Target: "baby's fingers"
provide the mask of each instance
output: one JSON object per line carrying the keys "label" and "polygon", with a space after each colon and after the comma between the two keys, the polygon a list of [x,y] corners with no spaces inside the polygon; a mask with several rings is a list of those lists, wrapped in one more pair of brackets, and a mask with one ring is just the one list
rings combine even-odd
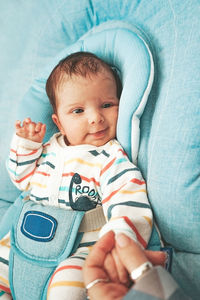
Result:
{"label": "baby's fingers", "polygon": [[46,129],[46,125],[40,122],[38,122],[35,127],[35,131],[38,133],[43,134],[45,134]]}
{"label": "baby's fingers", "polygon": [[26,124],[24,120],[23,122],[22,125],[20,120],[17,120],[15,123],[15,125],[16,133],[21,136],[22,136],[23,138],[26,133],[27,126],[24,124]]}
{"label": "baby's fingers", "polygon": [[38,132],[40,132],[42,127],[42,123],[40,122],[38,122],[35,127],[35,131]]}
{"label": "baby's fingers", "polygon": [[117,252],[115,248],[112,251],[112,255],[114,259],[116,267],[118,273],[118,277],[120,282],[127,285],[128,287],[130,283],[130,281],[129,276],[127,271],[121,261],[121,260],[117,254]]}
{"label": "baby's fingers", "polygon": [[35,128],[36,130],[36,123],[32,122],[28,124],[27,125],[27,129],[30,135],[31,136],[35,135],[36,131]]}
{"label": "baby's fingers", "polygon": [[18,129],[16,130],[21,129],[21,121],[19,120],[18,119],[15,123],[15,128]]}
{"label": "baby's fingers", "polygon": [[16,134],[21,137],[32,141],[41,143],[42,142],[45,135],[46,129],[46,125],[40,122],[37,123],[33,122],[32,121],[30,118],[26,118],[22,123],[18,120],[15,124],[16,130]]}
{"label": "baby's fingers", "polygon": [[22,123],[22,124],[21,126],[21,121],[19,120],[18,119],[15,123],[15,128],[17,129],[21,129],[25,127],[30,124],[31,120],[30,118],[26,118]]}
{"label": "baby's fingers", "polygon": [[46,125],[44,124],[42,124],[41,129],[41,135],[44,136],[46,132]]}
{"label": "baby's fingers", "polygon": [[27,128],[28,128],[30,123],[32,123],[32,122],[30,118],[26,118],[26,120],[25,118],[22,124],[22,127]]}
{"label": "baby's fingers", "polygon": [[41,139],[42,141],[44,137],[46,132],[46,125],[39,122],[36,126],[35,130],[38,135]]}
{"label": "baby's fingers", "polygon": [[111,253],[109,253],[106,257],[104,263],[104,268],[106,271],[109,277],[112,282],[119,282],[119,279],[116,267],[115,262],[113,258]]}

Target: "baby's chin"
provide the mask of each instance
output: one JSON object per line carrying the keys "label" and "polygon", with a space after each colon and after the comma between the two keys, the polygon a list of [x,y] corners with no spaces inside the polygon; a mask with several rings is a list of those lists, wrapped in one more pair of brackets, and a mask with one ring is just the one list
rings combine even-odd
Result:
{"label": "baby's chin", "polygon": [[98,147],[102,146],[106,144],[113,139],[117,138],[115,136],[111,136],[105,137],[107,136],[100,137],[99,135],[97,138],[97,135],[94,139],[92,138],[91,137],[91,133],[89,137],[90,138],[86,138],[81,141],[79,141],[79,143],[73,140],[72,143],[69,142],[65,136],[65,141],[66,145],[70,146],[87,145],[91,145],[97,147]]}
{"label": "baby's chin", "polygon": [[102,140],[95,140],[90,142],[89,144],[90,144],[97,147],[103,146],[113,139],[116,137],[111,138]]}

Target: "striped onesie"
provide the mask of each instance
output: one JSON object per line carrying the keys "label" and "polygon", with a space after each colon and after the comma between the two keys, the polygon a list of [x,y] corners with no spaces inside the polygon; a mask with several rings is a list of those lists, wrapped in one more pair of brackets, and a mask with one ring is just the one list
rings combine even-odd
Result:
{"label": "striped onesie", "polygon": [[[43,144],[30,141],[15,135],[12,141],[9,160],[7,166],[10,176],[14,184],[22,191],[26,190],[30,190],[30,200],[39,202],[45,205],[56,206],[68,210],[78,210],[89,211],[96,207],[102,207],[106,222],[102,227],[92,231],[84,232],[83,236],[78,248],[75,253],[60,264],[55,271],[50,281],[47,296],[47,300],[64,299],[63,295],[68,295],[67,299],[85,299],[86,295],[82,275],[82,269],[84,261],[90,250],[90,248],[97,240],[101,236],[112,229],[116,233],[122,232],[138,242],[145,248],[150,238],[152,227],[152,212],[147,197],[145,182],[138,168],[130,162],[125,152],[117,140],[112,140],[102,146],[98,147],[87,145],[67,146],[61,134],[57,132],[47,143]],[[5,254],[5,249],[9,252],[9,247],[5,248],[5,240],[4,238],[0,243],[0,255],[2,258],[0,265],[5,266],[3,259],[8,259],[8,253]],[[2,290],[8,291],[9,286],[4,285],[7,279],[5,274],[0,270],[0,286],[5,286]]]}

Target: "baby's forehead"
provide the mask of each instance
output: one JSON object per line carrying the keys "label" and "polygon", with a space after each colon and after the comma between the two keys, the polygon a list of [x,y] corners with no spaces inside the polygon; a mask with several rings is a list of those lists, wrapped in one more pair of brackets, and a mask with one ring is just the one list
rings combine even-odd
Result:
{"label": "baby's forehead", "polygon": [[59,81],[58,84],[59,89],[63,87],[63,85],[64,85],[70,82],[74,82],[75,83],[82,79],[88,81],[94,80],[100,77],[103,79],[108,79],[113,80],[113,83],[115,83],[115,78],[111,68],[102,66],[97,72],[93,72],[89,71],[85,74],[83,75],[74,73],[72,74],[68,74],[63,71]]}
{"label": "baby's forehead", "polygon": [[[109,89],[110,92],[115,91],[117,95],[117,84],[114,76],[110,70],[106,68],[102,68],[102,69],[95,73],[90,72],[85,76],[79,74],[75,74],[71,75],[64,73],[60,81],[57,85],[55,93],[56,102],[56,106],[58,105],[63,98],[64,95],[65,97],[70,94],[74,95],[78,94],[78,91],[81,90],[83,94],[89,92],[89,86],[93,86],[92,90],[93,92],[96,87],[98,91],[98,92],[102,92],[102,94],[108,92]],[[99,87],[101,87],[100,89],[99,91]]]}

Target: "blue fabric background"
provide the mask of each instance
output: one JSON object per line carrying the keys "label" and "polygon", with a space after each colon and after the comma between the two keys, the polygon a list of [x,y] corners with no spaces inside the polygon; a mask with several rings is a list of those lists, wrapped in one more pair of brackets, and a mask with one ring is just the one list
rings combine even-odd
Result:
{"label": "blue fabric background", "polygon": [[0,124],[1,131],[0,136],[0,215],[2,216],[7,208],[16,198],[19,193],[10,182],[5,167],[5,163],[13,130],[14,122],[19,115],[18,111],[19,103],[35,78],[52,57],[67,45],[72,43],[94,26],[109,20],[121,20],[141,28],[151,40],[156,60],[156,76],[154,85],[142,118],[141,127],[141,139],[138,163],[147,182],[149,197],[160,229],[165,241],[175,248],[174,260],[172,271],[178,282],[196,300],[200,292],[200,200],[200,141],[199,137],[200,121],[199,113],[200,101],[200,53],[199,49],[200,35],[200,5],[198,0],[189,1],[169,0],[145,0],[141,1],[131,0],[80,0],[48,0],[38,1],[13,0],[0,2],[0,64],[1,68],[0,77],[0,109],[1,113]]}

